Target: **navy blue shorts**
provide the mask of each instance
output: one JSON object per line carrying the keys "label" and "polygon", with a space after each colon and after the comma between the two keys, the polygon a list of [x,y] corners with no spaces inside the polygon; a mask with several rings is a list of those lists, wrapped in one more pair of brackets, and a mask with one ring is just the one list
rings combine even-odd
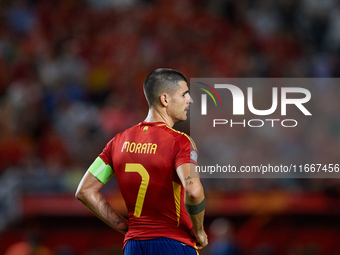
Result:
{"label": "navy blue shorts", "polygon": [[196,255],[199,253],[194,248],[178,241],[172,239],[166,238],[160,237],[162,238],[158,238],[150,240],[129,240],[126,245],[124,249],[124,255],[175,255],[173,254],[180,255]]}

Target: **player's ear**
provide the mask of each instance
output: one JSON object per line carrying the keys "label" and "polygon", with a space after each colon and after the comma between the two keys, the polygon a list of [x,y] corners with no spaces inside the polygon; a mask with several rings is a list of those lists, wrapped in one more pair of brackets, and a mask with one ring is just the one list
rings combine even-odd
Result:
{"label": "player's ear", "polygon": [[169,100],[169,95],[166,93],[162,93],[160,96],[160,101],[161,105],[165,107],[168,106]]}

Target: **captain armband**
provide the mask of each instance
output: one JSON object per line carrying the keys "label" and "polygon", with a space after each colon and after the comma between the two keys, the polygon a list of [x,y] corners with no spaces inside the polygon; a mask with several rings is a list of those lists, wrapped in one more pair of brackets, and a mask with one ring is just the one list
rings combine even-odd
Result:
{"label": "captain armband", "polygon": [[114,173],[110,165],[106,164],[100,157],[97,157],[96,159],[89,168],[88,171],[101,182],[104,184],[106,184],[109,180],[114,174]]}
{"label": "captain armband", "polygon": [[197,214],[201,212],[205,209],[205,198],[204,198],[201,203],[200,203],[196,205],[191,205],[185,204],[188,214],[192,215]]}

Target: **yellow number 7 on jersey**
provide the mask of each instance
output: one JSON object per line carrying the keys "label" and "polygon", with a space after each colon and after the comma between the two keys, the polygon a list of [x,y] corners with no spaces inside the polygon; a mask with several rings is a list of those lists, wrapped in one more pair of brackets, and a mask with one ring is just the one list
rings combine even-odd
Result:
{"label": "yellow number 7 on jersey", "polygon": [[135,218],[136,217],[140,217],[142,211],[144,200],[149,182],[150,177],[147,171],[141,164],[135,163],[127,163],[125,167],[125,172],[137,172],[142,178],[142,179],[137,196],[134,213]]}

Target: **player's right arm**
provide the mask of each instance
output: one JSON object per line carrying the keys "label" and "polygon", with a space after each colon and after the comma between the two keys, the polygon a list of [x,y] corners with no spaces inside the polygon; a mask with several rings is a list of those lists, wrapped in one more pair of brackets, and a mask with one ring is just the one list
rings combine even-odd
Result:
{"label": "player's right arm", "polygon": [[108,180],[113,174],[113,172],[110,166],[105,164],[103,160],[98,157],[94,163],[90,167],[83,177],[81,181],[78,186],[76,193],[76,198],[79,200],[91,211],[100,219],[112,228],[124,234],[128,231],[128,221],[123,217],[114,211],[111,206],[104,197],[100,191]]}
{"label": "player's right arm", "polygon": [[198,248],[200,249],[207,245],[208,241],[206,233],[205,233],[203,224],[205,209],[205,199],[203,187],[201,183],[199,178],[198,173],[194,173],[194,171],[190,171],[190,167],[195,167],[195,165],[191,163],[186,163],[177,167],[176,171],[184,187],[185,191],[185,201],[186,208],[193,226],[192,231],[198,243]]}

